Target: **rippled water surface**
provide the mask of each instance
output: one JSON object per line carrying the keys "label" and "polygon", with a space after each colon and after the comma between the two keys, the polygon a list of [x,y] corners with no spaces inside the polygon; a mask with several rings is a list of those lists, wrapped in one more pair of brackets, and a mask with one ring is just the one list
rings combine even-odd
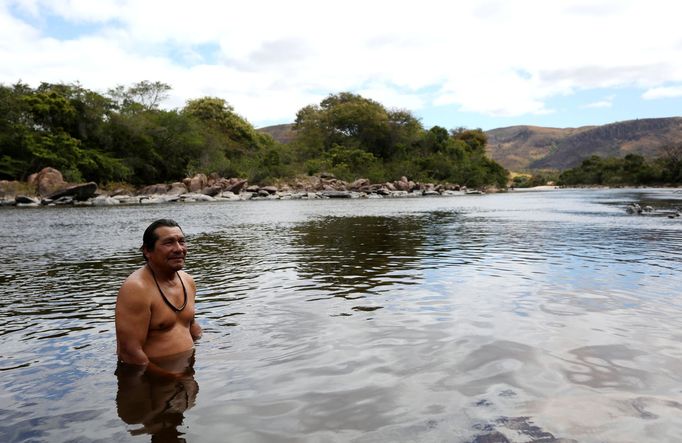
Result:
{"label": "rippled water surface", "polygon": [[[682,209],[682,190],[568,190],[422,199],[235,202],[100,208],[0,209],[0,242],[3,252],[0,274],[0,441],[154,441],[324,442],[445,441],[449,442],[562,441],[599,442],[679,441],[682,430],[682,218],[626,215],[623,207],[632,201],[662,209]],[[198,284],[197,311],[205,335],[196,345],[194,376],[174,383],[127,378],[116,371],[113,314],[116,291],[125,277],[142,263],[138,248],[145,225],[162,216],[177,219],[189,237],[188,269]]]}

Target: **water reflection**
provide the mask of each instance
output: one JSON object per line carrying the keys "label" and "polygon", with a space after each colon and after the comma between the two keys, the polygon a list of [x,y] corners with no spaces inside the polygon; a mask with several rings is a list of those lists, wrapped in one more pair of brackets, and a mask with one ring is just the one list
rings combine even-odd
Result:
{"label": "water reflection", "polygon": [[153,361],[167,371],[184,374],[175,378],[168,378],[155,375],[138,367],[119,363],[116,372],[118,384],[118,390],[116,396],[116,406],[119,417],[130,426],[129,431],[131,435],[150,434],[152,442],[160,441],[167,442],[184,442],[183,433],[179,428],[183,425],[184,417],[184,412],[195,405],[199,387],[194,377],[194,350],[186,353]]}
{"label": "water reflection", "polygon": [[413,266],[417,261],[425,239],[420,218],[416,217],[386,217],[366,216],[364,217],[327,217],[310,221],[296,226],[293,230],[296,235],[294,243],[298,247],[297,260],[297,270],[301,279],[311,280],[315,282],[314,290],[325,289],[328,294],[349,299],[359,298],[368,293],[375,292],[379,286],[399,284],[418,284],[421,277],[413,272]]}

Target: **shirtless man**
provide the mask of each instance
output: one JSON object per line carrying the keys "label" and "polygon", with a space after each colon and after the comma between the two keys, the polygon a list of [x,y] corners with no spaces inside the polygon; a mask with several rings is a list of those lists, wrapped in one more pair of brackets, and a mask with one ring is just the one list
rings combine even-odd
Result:
{"label": "shirtless man", "polygon": [[120,362],[139,366],[154,374],[173,377],[184,376],[191,367],[175,364],[169,365],[161,362],[174,361],[173,356],[180,355],[191,355],[195,340],[201,336],[201,327],[194,321],[196,288],[193,278],[182,270],[187,252],[184,234],[176,222],[168,219],[162,219],[154,222],[147,228],[143,236],[143,244],[141,248],[146,264],[132,273],[124,282],[118,293],[115,314],[117,345],[117,352]]}

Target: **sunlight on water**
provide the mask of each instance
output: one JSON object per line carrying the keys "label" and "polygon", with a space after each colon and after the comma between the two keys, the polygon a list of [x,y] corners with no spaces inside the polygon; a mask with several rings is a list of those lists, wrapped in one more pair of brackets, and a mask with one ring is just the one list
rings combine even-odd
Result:
{"label": "sunlight on water", "polygon": [[[550,441],[675,441],[682,430],[681,265],[682,219],[626,215],[625,204],[635,201],[661,209],[682,209],[682,192],[675,190],[577,190],[440,198],[333,201],[282,201],[188,204],[151,207],[0,209],[0,243],[4,252],[0,276],[0,416],[1,441],[126,441],[130,438],[199,441],[344,441],[451,441],[455,442]],[[113,312],[117,287],[142,262],[138,248],[146,224],[160,217],[176,218],[189,237],[188,269],[198,283],[198,320],[206,331],[196,350],[195,374],[175,385],[132,381],[116,371]]]}

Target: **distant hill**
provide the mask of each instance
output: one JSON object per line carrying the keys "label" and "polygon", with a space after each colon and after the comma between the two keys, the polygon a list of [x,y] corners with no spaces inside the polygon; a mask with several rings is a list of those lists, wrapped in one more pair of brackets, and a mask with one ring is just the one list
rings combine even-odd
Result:
{"label": "distant hill", "polygon": [[258,131],[269,135],[276,141],[280,143],[285,144],[289,143],[294,140],[295,136],[295,132],[293,129],[294,124],[279,124],[281,125],[276,125],[260,128],[259,127]]}
{"label": "distant hill", "polygon": [[661,147],[666,144],[682,141],[682,117],[631,120],[599,126],[588,126],[576,128],[549,128],[529,126],[518,126],[495,129],[485,132],[488,136],[488,145],[487,150],[491,157],[508,169],[517,171],[527,169],[565,169],[574,167],[580,164],[582,160],[592,155],[598,155],[602,157],[623,157],[629,153],[639,154],[647,158],[656,157],[662,154]]}
{"label": "distant hill", "polygon": [[[591,155],[623,157],[631,152],[648,158],[660,156],[663,145],[682,141],[682,117],[670,117],[668,118],[642,119],[619,122],[598,126],[587,126],[576,128],[553,128],[533,126],[515,126],[485,131],[488,138],[487,153],[496,161],[508,169],[518,171],[533,169],[565,169],[575,167]],[[283,143],[290,143],[295,136],[292,123],[260,128],[259,131],[269,134],[277,141]]]}
{"label": "distant hill", "polygon": [[569,128],[555,128],[532,126],[513,126],[485,131],[488,138],[487,151],[493,159],[508,169],[516,171],[528,169],[531,163],[542,160],[558,150],[559,144],[568,137],[589,130],[595,127]]}

